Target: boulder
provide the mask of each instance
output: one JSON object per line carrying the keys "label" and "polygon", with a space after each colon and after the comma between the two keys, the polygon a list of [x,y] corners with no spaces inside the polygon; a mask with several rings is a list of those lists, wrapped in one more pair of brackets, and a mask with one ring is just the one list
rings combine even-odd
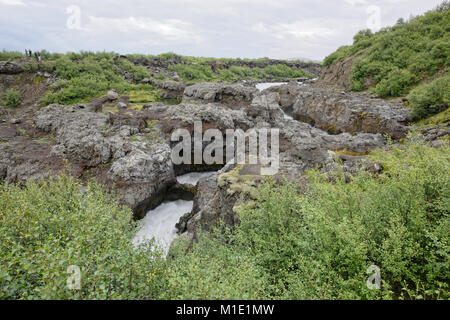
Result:
{"label": "boulder", "polygon": [[16,74],[24,72],[23,71],[22,67],[18,64],[13,62],[8,61],[4,62],[0,61],[0,74],[10,74],[8,75]]}
{"label": "boulder", "polygon": [[220,103],[232,106],[239,105],[247,105],[251,103],[253,99],[259,92],[256,88],[242,85],[240,84],[232,84],[232,85],[220,83],[198,83],[185,88],[183,98],[183,102],[188,102],[195,101],[205,103]]}
{"label": "boulder", "polygon": [[160,88],[162,92],[162,97],[165,98],[181,98],[185,89],[186,85],[184,83],[173,81],[163,81],[165,82],[158,83],[158,88]]}
{"label": "boulder", "polygon": [[107,96],[108,100],[113,101],[118,99],[119,98],[119,94],[114,90],[109,90],[107,93],[106,98]]}

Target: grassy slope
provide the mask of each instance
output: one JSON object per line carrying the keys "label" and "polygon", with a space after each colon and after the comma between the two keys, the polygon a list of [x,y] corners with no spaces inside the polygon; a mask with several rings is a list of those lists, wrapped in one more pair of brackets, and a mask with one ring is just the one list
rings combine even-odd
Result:
{"label": "grassy slope", "polygon": [[367,50],[365,54],[355,60],[351,74],[352,90],[360,91],[369,89],[381,97],[395,97],[409,95],[408,99],[414,109],[417,118],[423,118],[429,115],[445,110],[449,103],[450,80],[448,71],[450,66],[450,3],[446,0],[441,6],[407,22],[400,20],[395,26],[385,28],[374,34],[368,30],[362,31],[355,35],[353,45],[342,47],[324,59],[324,64],[327,66],[343,58],[357,54],[363,50]]}

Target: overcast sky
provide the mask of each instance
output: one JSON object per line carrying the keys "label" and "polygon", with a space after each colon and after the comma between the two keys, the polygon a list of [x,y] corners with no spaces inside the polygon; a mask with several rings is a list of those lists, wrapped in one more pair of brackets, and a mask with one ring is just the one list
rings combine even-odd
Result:
{"label": "overcast sky", "polygon": [[185,55],[215,57],[255,57],[289,58],[299,57],[320,60],[342,45],[351,44],[353,35],[361,29],[382,27],[395,24],[398,18],[421,14],[440,4],[442,0],[255,0],[130,0],[126,1],[86,0],[53,1],[43,0],[0,0],[0,49],[24,51],[25,47],[37,50],[46,49],[53,52],[61,52],[85,50],[96,51],[114,51],[122,53],[133,53],[156,54],[170,51]]}

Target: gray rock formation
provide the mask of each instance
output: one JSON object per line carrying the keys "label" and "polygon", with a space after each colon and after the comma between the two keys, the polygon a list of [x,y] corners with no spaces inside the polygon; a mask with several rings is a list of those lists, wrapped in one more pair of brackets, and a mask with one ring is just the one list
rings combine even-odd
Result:
{"label": "gray rock formation", "polygon": [[365,94],[350,92],[342,92],[333,90],[329,88],[323,88],[312,85],[294,85],[291,84],[270,88],[270,92],[279,92],[280,97],[279,102],[288,106],[292,105],[294,119],[308,123],[334,134],[345,132],[354,133],[359,132],[387,134],[396,139],[405,137],[409,129],[408,124],[412,119],[409,109],[405,108],[398,104],[385,100],[373,98]]}
{"label": "gray rock formation", "polygon": [[188,102],[195,101],[205,103],[213,102],[226,104],[230,106],[250,104],[254,97],[258,94],[258,90],[255,88],[238,84],[231,85],[218,83],[200,83],[186,87],[183,97],[183,102]]}
{"label": "gray rock formation", "polygon": [[0,74],[11,74],[9,75],[16,74],[24,72],[23,71],[22,67],[20,65],[13,62],[9,62],[9,61],[4,62],[0,61]]}
{"label": "gray rock formation", "polygon": [[166,81],[162,82],[157,84],[157,85],[159,89],[161,89],[163,98],[182,98],[186,86],[184,83],[175,81]]}
{"label": "gray rock formation", "polygon": [[37,112],[35,119],[36,127],[47,132],[54,132],[57,144],[52,148],[57,149],[57,153],[83,163],[87,166],[96,166],[105,165],[110,168],[106,173],[104,182],[112,187],[126,205],[130,206],[135,212],[142,211],[156,203],[165,189],[176,183],[170,156],[171,154],[169,145],[164,142],[156,142],[140,131],[142,130],[141,122],[131,119],[124,121],[120,118],[114,119],[102,113],[94,113],[75,106],[65,106],[53,104],[46,107]]}

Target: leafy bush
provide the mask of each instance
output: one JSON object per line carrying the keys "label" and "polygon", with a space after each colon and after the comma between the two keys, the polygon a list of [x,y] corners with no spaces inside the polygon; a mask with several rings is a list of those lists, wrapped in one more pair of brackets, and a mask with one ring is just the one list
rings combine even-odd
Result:
{"label": "leafy bush", "polygon": [[[43,183],[29,182],[25,188],[9,184],[0,184],[0,299],[153,299],[158,297],[161,283],[164,279],[161,275],[163,268],[157,255],[151,254],[146,250],[136,250],[131,242],[135,229],[130,210],[119,206],[118,202],[110,197],[97,185],[89,184],[85,190],[73,179],[65,177]],[[67,281],[70,275],[67,270],[70,265],[77,265],[81,270],[81,290],[68,290]]]}
{"label": "leafy bush", "polygon": [[409,87],[414,81],[414,76],[409,71],[405,70],[401,70],[397,69],[397,70],[392,71],[388,74],[386,78],[382,80],[376,85],[375,90],[378,96],[383,97],[393,96],[394,97],[401,96],[408,92]]}
{"label": "leafy bush", "polygon": [[134,81],[138,82],[151,75],[146,68],[141,66],[135,66],[127,60],[121,58],[117,59],[115,55],[111,53],[101,53],[81,52],[79,53],[71,53],[57,58],[54,62],[54,73],[67,81],[59,84],[57,90],[49,91],[41,101],[46,105],[52,103],[72,104],[83,101],[89,98],[103,95],[110,89],[114,89],[120,93],[125,93],[133,89],[136,89],[138,85],[128,83],[122,76],[123,72],[131,73]]}
{"label": "leafy bush", "polygon": [[[213,233],[200,233],[197,242],[187,251],[188,241],[180,238],[170,250],[170,259],[163,261],[157,251],[150,250],[151,242],[137,249],[130,242],[137,228],[130,212],[93,182],[84,187],[71,178],[63,177],[43,183],[29,182],[25,187],[9,184],[0,184],[0,299],[381,299],[448,299],[450,182],[448,178],[450,149],[446,142],[441,149],[432,148],[411,138],[400,150],[392,146],[390,151],[379,151],[371,155],[385,170],[376,177],[365,171],[360,171],[348,182],[342,172],[335,172],[332,182],[316,170],[307,174],[309,185],[299,194],[298,186],[289,184],[279,185],[269,182],[259,186],[259,199],[252,204],[243,204],[237,209],[240,222],[233,231],[221,226]],[[375,264],[381,268],[381,290],[368,290],[366,268]],[[71,264],[81,268],[81,290],[67,289],[68,268]]]}
{"label": "leafy bush", "polygon": [[407,97],[408,100],[413,107],[413,116],[417,119],[421,119],[440,112],[447,109],[449,107],[450,99],[450,76],[448,75],[437,79],[430,83],[413,89]]}
{"label": "leafy bush", "polygon": [[13,89],[8,89],[5,93],[4,97],[4,101],[3,101],[6,107],[11,108],[15,108],[19,106],[22,100],[21,93]]}

